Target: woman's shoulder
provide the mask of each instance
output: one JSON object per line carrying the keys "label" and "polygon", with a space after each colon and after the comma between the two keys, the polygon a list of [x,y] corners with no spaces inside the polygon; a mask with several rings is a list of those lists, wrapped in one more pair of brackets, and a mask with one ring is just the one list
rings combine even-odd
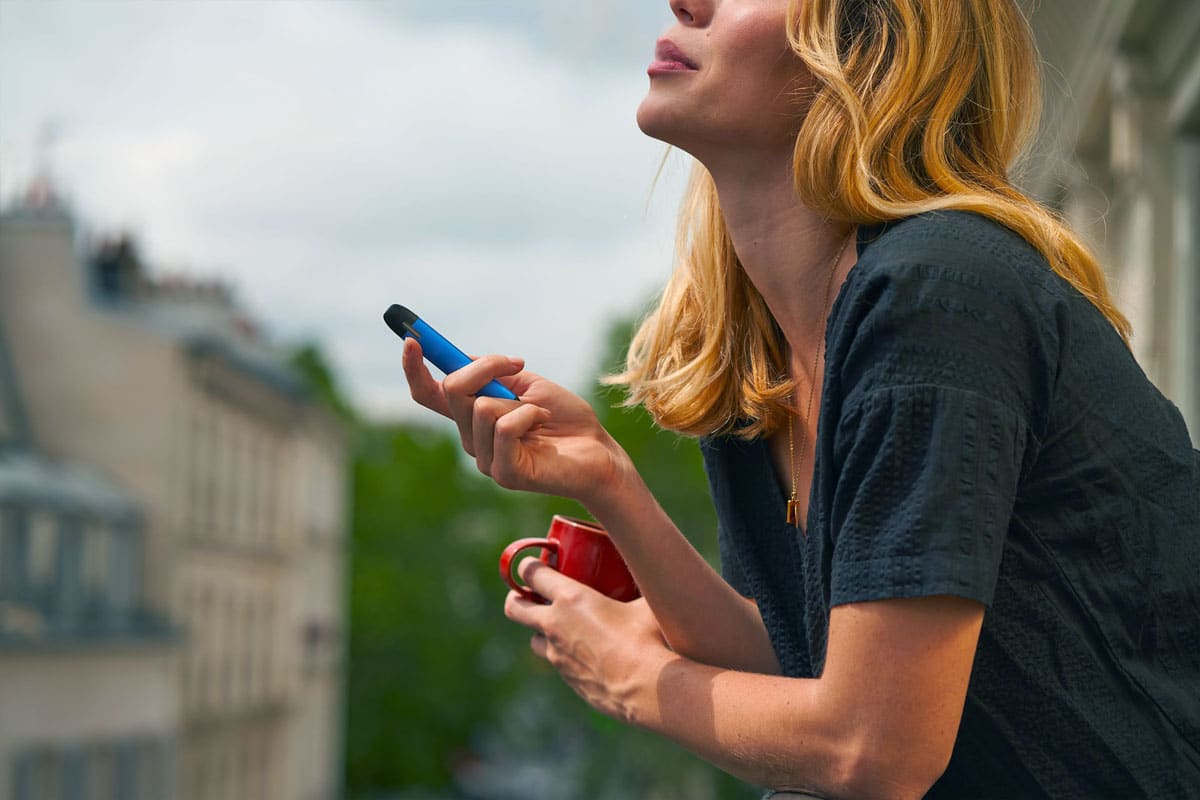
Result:
{"label": "woman's shoulder", "polygon": [[858,230],[858,261],[851,270],[835,304],[834,315],[850,323],[857,314],[873,313],[877,317],[891,309],[901,312],[917,305],[956,324],[990,321],[1001,326],[1029,326],[1051,334],[1063,303],[1070,303],[1071,285],[1054,273],[1043,254],[1019,234],[980,214],[962,211],[935,211]]}
{"label": "woman's shoulder", "polygon": [[993,399],[1032,421],[1046,405],[1062,354],[1065,293],[1053,283],[1059,281],[1040,252],[1016,233],[977,213],[939,210],[859,231],[860,257],[846,281],[832,311],[827,332],[827,361],[836,364],[837,387],[854,402],[918,387]]}
{"label": "woman's shoulder", "polygon": [[935,211],[860,229],[858,241],[859,261],[851,273],[855,284],[874,282],[940,283],[977,288],[998,299],[1005,297],[1027,301],[1035,298],[1061,300],[1064,282],[1054,274],[1042,253],[1019,234],[990,218],[975,212],[955,210]]}

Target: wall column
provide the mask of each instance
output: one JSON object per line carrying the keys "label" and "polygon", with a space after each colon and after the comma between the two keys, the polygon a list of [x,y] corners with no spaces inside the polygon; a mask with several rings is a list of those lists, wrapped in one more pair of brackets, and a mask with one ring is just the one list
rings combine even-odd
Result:
{"label": "wall column", "polygon": [[1200,134],[1181,134],[1175,145],[1177,168],[1175,172],[1175,219],[1174,254],[1175,276],[1173,340],[1178,348],[1173,366],[1173,396],[1185,417],[1194,445],[1200,448]]}

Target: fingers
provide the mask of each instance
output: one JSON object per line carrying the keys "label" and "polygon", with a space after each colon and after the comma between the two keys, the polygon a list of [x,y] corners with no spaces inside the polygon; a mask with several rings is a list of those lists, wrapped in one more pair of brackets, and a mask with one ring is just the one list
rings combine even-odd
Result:
{"label": "fingers", "polygon": [[524,359],[493,354],[476,359],[439,382],[430,372],[423,361],[420,343],[411,338],[404,341],[403,366],[412,397],[421,405],[451,419],[458,429],[462,448],[475,459],[480,472],[491,477],[502,487],[517,489],[529,487],[531,455],[521,448],[522,440],[530,431],[550,421],[554,415],[544,404],[504,400],[478,395],[491,380],[499,381],[520,396],[538,386],[548,402],[562,399],[562,391],[538,376],[524,371]]}
{"label": "fingers", "polygon": [[549,661],[549,642],[546,636],[542,634],[535,634],[531,639],[530,645],[533,653],[544,660]]}
{"label": "fingers", "polygon": [[540,658],[551,663],[554,659],[551,651],[553,644],[539,622],[545,621],[536,619],[539,614],[544,615],[549,611],[549,607],[525,599],[515,591],[510,591],[505,601],[505,614],[510,619],[531,628],[535,631],[530,641],[530,646],[533,653]]}
{"label": "fingers", "polygon": [[510,591],[505,601],[505,614],[510,619],[531,628],[535,631],[530,641],[531,649],[535,655],[546,661],[550,661],[550,642],[548,637],[531,617],[531,612],[534,616],[540,611],[544,612],[548,607],[527,600],[515,591]]}
{"label": "fingers", "polygon": [[[476,394],[493,379],[500,379],[512,384],[512,377],[520,373],[524,366],[524,360],[518,357],[488,356],[476,360],[467,366],[457,370],[440,382],[434,377],[423,361],[423,354],[419,341],[413,338],[406,338],[403,344],[402,365],[412,398],[421,405],[448,417],[461,418],[471,406],[471,402]],[[453,414],[455,408],[461,409],[457,415]]]}
{"label": "fingers", "polygon": [[509,377],[515,375],[523,369],[524,360],[518,357],[511,357],[499,355],[488,355],[476,359],[469,364],[449,374],[442,383],[448,396],[456,395],[467,397],[475,395],[493,379]]}
{"label": "fingers", "polygon": [[548,602],[542,603],[527,599],[517,591],[510,591],[506,597],[504,609],[505,615],[513,621],[544,633],[550,621],[550,616],[553,612],[551,606],[555,599],[568,603],[580,598],[585,593],[600,594],[586,585],[566,576],[535,557],[525,557],[518,566],[517,572],[524,584]]}
{"label": "fingers", "polygon": [[488,452],[486,462],[487,472],[496,483],[505,488],[521,488],[522,480],[530,476],[521,474],[522,467],[520,445],[521,439],[535,427],[548,421],[552,412],[535,405],[525,403],[492,421],[487,439]]}
{"label": "fingers", "polygon": [[412,398],[419,404],[449,418],[450,412],[441,383],[434,378],[423,362],[421,346],[415,339],[407,338],[403,344],[402,365]]}
{"label": "fingers", "polygon": [[524,361],[518,371],[509,376],[504,377],[501,381],[504,385],[520,397],[524,398],[525,394],[536,384],[541,383],[545,383],[545,379],[540,375],[524,370]]}
{"label": "fingers", "polygon": [[600,594],[592,588],[563,574],[547,564],[535,558],[526,558],[518,565],[518,574],[527,586],[552,604],[557,600],[572,602],[585,593]]}
{"label": "fingers", "polygon": [[505,599],[504,610],[505,616],[512,621],[530,628],[541,633],[546,620],[546,613],[549,607],[544,604],[525,598],[521,593],[511,589]]}
{"label": "fingers", "polygon": [[495,440],[499,431],[509,429],[511,425],[506,418],[521,411],[525,407],[518,403],[487,397],[479,397],[474,400],[472,408],[471,433],[473,440],[473,450],[468,450],[475,456],[478,469],[483,474],[494,478],[493,465],[495,450]]}
{"label": "fingers", "polygon": [[[524,364],[522,359],[496,355],[489,355],[478,359],[447,376],[441,384],[449,409],[449,415],[455,422],[459,429],[462,446],[467,453],[473,456],[477,455],[476,438],[474,430],[476,404],[483,399],[490,401],[495,399],[475,397],[479,391],[492,380],[513,375],[520,371]],[[513,401],[495,401],[506,404],[502,407],[512,408],[519,404]]]}
{"label": "fingers", "polygon": [[568,660],[582,658],[586,661],[594,661],[589,645],[580,638],[580,620],[595,619],[585,611],[583,617],[576,616],[582,611],[576,604],[597,601],[616,603],[582,583],[563,575],[553,568],[535,558],[525,558],[518,567],[518,572],[527,585],[549,602],[543,603],[528,600],[516,591],[510,591],[505,599],[504,613],[511,620],[532,629],[535,635],[531,638],[531,648],[535,654],[561,671],[564,658]]}

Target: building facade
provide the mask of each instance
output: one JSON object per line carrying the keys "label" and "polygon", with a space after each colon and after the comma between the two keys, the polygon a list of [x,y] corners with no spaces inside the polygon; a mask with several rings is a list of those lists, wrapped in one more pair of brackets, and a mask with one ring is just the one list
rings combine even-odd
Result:
{"label": "building facade", "polygon": [[150,280],[128,240],[89,245],[78,238],[69,217],[51,204],[27,204],[0,217],[0,316],[8,333],[10,360],[21,378],[30,434],[50,456],[94,463],[113,476],[139,503],[144,534],[143,595],[147,607],[173,621],[181,633],[171,701],[178,707],[179,727],[171,762],[173,784],[182,800],[313,800],[340,797],[343,598],[341,582],[346,510],[345,437],[332,417],[309,399],[302,386],[219,286]]}
{"label": "building facade", "polygon": [[1134,355],[1157,386],[1181,408],[1194,440],[1200,446],[1200,17],[1195,0],[1056,0],[1027,4],[1045,62],[1046,101],[1041,138],[1034,149],[1024,184],[1044,201],[1058,208],[1096,250],[1113,280],[1121,309],[1132,319]]}
{"label": "building facade", "polygon": [[119,798],[123,800],[156,800],[170,796],[180,724],[177,690],[179,636],[162,615],[148,608],[141,590],[142,548],[145,532],[142,510],[133,497],[96,469],[41,453],[30,434],[21,385],[7,348],[5,319],[0,315],[0,798],[35,800],[42,798]]}

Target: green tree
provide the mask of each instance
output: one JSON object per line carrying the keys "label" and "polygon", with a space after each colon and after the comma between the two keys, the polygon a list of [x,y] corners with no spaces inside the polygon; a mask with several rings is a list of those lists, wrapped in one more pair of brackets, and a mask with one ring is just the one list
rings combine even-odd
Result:
{"label": "green tree", "polygon": [[359,421],[358,416],[345,396],[339,385],[333,369],[317,344],[310,342],[297,347],[291,354],[290,363],[293,369],[297,372],[317,401],[329,409],[346,425],[355,428]]}
{"label": "green tree", "polygon": [[517,535],[513,522],[522,519],[519,507],[462,467],[457,439],[441,432],[405,426],[377,427],[365,433],[354,470],[354,548],[351,564],[347,763],[350,788],[359,791],[415,786],[448,787],[458,764],[471,758],[471,740],[477,729],[492,722],[522,676],[515,666],[522,639],[498,613],[505,592],[496,571],[495,554],[507,538]]}

